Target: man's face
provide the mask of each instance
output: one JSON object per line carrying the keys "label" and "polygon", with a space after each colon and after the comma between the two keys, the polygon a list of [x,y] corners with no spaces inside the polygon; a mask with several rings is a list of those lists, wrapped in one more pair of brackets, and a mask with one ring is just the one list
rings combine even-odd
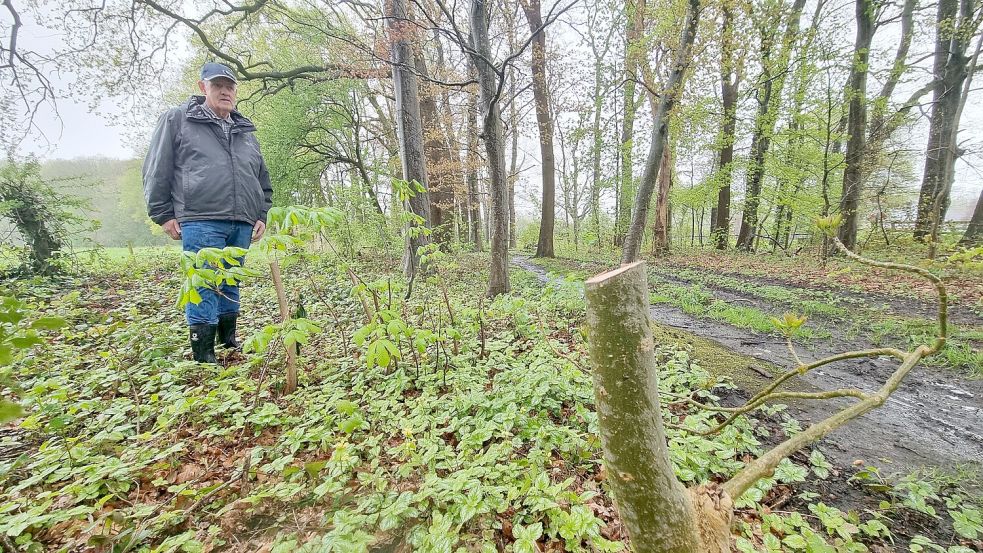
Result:
{"label": "man's face", "polygon": [[199,87],[204,95],[209,106],[218,114],[223,116],[228,114],[235,108],[237,89],[237,85],[232,80],[222,77],[217,77],[207,81],[199,81]]}

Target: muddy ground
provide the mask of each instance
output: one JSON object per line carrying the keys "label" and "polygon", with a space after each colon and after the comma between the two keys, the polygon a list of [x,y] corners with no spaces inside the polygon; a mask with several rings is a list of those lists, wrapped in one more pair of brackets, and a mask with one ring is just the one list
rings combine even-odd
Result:
{"label": "muddy ground", "polygon": [[[890,472],[908,470],[922,466],[950,467],[962,463],[983,464],[983,381],[969,379],[948,370],[922,366],[914,370],[884,406],[839,429],[823,440],[821,449],[840,466],[850,466],[856,459],[872,463]],[[782,337],[754,332],[713,320],[695,318],[672,306],[659,304],[651,308],[652,317],[670,337],[691,344],[697,361],[708,369],[731,377],[748,396],[786,368],[796,364]],[[861,359],[826,365],[803,376],[794,388],[805,391],[857,388],[867,391],[876,390],[898,365],[893,359]],[[816,340],[799,350],[800,357],[806,362],[847,350],[873,347],[861,339],[846,337],[845,331],[832,325],[830,340]],[[846,403],[842,402],[799,402],[790,405],[790,413],[804,425],[821,420]],[[755,297],[704,287],[726,302],[745,302],[765,312],[781,313],[781,308]],[[514,264],[534,273],[544,282],[550,279],[548,272],[527,258],[516,256]],[[887,302],[893,309],[927,311],[924,304],[891,298]],[[954,310],[955,319],[972,322],[975,316],[963,310]],[[768,284],[777,284],[776,280],[768,278]],[[678,284],[687,284],[686,280],[678,279]],[[597,263],[598,272],[605,268]]]}

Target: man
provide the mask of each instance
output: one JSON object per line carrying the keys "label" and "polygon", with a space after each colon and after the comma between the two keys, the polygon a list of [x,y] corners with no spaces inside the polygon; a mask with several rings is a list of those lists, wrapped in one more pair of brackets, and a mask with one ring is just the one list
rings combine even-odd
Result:
{"label": "man", "polygon": [[[181,240],[185,251],[194,252],[206,247],[223,248],[231,246],[248,248],[250,243],[260,239],[265,231],[267,214],[272,204],[272,188],[269,175],[254,133],[256,126],[236,110],[237,77],[229,67],[216,63],[205,63],[197,85],[204,96],[193,96],[185,103],[164,113],[158,121],[143,168],[143,181],[149,216],[174,240]],[[218,290],[198,289],[202,302],[185,306],[194,360],[215,364],[215,341],[228,348],[238,348],[235,336],[239,304],[239,286],[224,284]]]}

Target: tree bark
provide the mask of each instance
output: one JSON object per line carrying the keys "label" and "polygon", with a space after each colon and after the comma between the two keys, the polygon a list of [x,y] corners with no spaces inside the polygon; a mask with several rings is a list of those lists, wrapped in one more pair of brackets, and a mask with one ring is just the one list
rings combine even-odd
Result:
{"label": "tree bark", "polygon": [[[452,210],[454,203],[454,175],[455,167],[438,110],[438,92],[434,83],[424,82],[420,88],[420,109],[424,134],[424,151],[427,163],[431,216],[432,238],[445,251],[449,250],[452,234]],[[422,76],[429,77],[429,70],[421,55],[414,55],[417,72]]]}
{"label": "tree bark", "polygon": [[983,188],[981,192],[968,227],[958,244],[959,246],[969,248],[978,246],[983,244]]}
{"label": "tree bark", "polygon": [[721,517],[722,523],[713,526],[712,539],[702,540],[697,508],[689,493],[677,479],[668,455],[658,390],[659,372],[654,353],[654,339],[650,328],[647,280],[644,262],[636,262],[596,276],[586,281],[587,322],[596,406],[607,474],[621,518],[627,528],[634,550],[647,553],[726,553],[730,517]]}
{"label": "tree bark", "polygon": [[430,243],[430,237],[422,230],[432,228],[426,162],[423,143],[423,129],[420,108],[418,79],[414,72],[415,58],[411,43],[414,28],[407,16],[406,0],[387,0],[387,10],[393,61],[392,69],[397,115],[397,134],[402,164],[403,179],[409,182],[418,182],[425,189],[412,195],[406,203],[408,210],[420,219],[419,223],[410,223],[406,235],[406,247],[403,264],[404,273],[411,278],[419,268],[419,248]]}
{"label": "tree bark", "polygon": [[867,113],[866,88],[870,48],[875,30],[874,23],[874,4],[872,0],[855,0],[855,14],[857,27],[852,67],[848,86],[849,102],[848,126],[847,131],[849,135],[845,157],[846,166],[844,170],[843,187],[840,204],[840,212],[843,217],[843,223],[838,230],[839,238],[851,251],[856,249],[858,225],[858,208],[863,185],[866,138],[867,134]]}
{"label": "tree bark", "polygon": [[615,216],[614,246],[624,246],[632,211],[630,200],[636,196],[636,185],[633,171],[634,125],[639,100],[636,97],[636,85],[638,62],[638,57],[642,55],[640,43],[644,27],[645,0],[627,0],[625,6],[627,14],[626,33],[626,51],[624,63],[624,92],[623,96],[624,116],[622,120],[620,149],[621,165],[621,172],[618,184],[618,204]]}
{"label": "tree bark", "polygon": [[[290,319],[290,314],[285,289],[282,278],[278,260],[274,251],[270,262],[271,274],[277,296],[279,309],[282,323]],[[285,347],[286,357],[286,365],[285,382],[283,391],[284,395],[289,395],[296,391],[298,380],[298,375],[296,363],[297,351],[294,346]]]}
{"label": "tree bark", "polygon": [[643,175],[638,188],[632,213],[632,217],[623,248],[622,263],[626,264],[635,261],[639,255],[650,202],[653,194],[667,141],[669,116],[682,91],[682,80],[690,55],[690,51],[694,41],[698,24],[700,4],[699,0],[689,0],[683,24],[679,46],[675,53],[671,71],[654,114],[654,123],[651,143]]}
{"label": "tree bark", "polygon": [[669,223],[669,198],[672,182],[672,172],[671,149],[667,146],[664,150],[658,177],[658,192],[656,198],[655,220],[653,227],[653,254],[658,255],[665,255],[669,253],[670,246]]}
{"label": "tree bark", "polygon": [[554,131],[547,87],[545,50],[546,46],[540,0],[523,0],[521,4],[533,38],[531,45],[531,61],[532,83],[541,155],[543,183],[542,198],[542,215],[538,242],[535,257],[554,257],[555,195],[555,158],[553,144]]}
{"label": "tree bark", "polygon": [[723,114],[723,122],[721,132],[721,146],[718,161],[721,184],[718,192],[715,215],[712,219],[712,231],[714,244],[717,249],[724,250],[728,247],[730,227],[730,208],[732,173],[736,119],[736,111],[740,80],[740,74],[734,60],[733,13],[726,3],[722,8],[723,19],[722,28],[721,61],[721,87]]}
{"label": "tree bark", "polygon": [[594,111],[592,119],[592,130],[594,137],[592,152],[592,177],[590,205],[592,230],[595,242],[595,249],[600,250],[602,242],[601,237],[600,212],[601,170],[601,157],[603,145],[603,134],[601,128],[601,116],[603,105],[603,98],[601,88],[602,83],[601,60],[595,60],[594,85]]}
{"label": "tree bark", "polygon": [[508,269],[508,186],[505,168],[503,131],[498,94],[498,73],[491,63],[492,56],[488,31],[487,8],[485,0],[472,0],[470,8],[471,34],[473,52],[471,57],[477,71],[482,109],[482,130],[489,171],[491,256],[488,295],[493,296],[508,292],[510,288]]}
{"label": "tree bark", "polygon": [[481,236],[481,222],[480,197],[478,183],[478,132],[477,127],[478,105],[478,94],[472,94],[467,109],[467,134],[468,140],[466,160],[466,181],[468,193],[468,202],[467,207],[468,211],[470,240],[474,244],[476,251],[483,251],[483,242]]}
{"label": "tree bark", "polygon": [[514,249],[517,245],[517,226],[515,204],[515,187],[518,177],[519,117],[515,99],[516,93],[514,71],[512,77],[512,82],[510,83],[511,91],[510,96],[514,99],[510,104],[510,115],[511,136],[510,165],[508,177],[509,189],[509,247]]}
{"label": "tree bark", "polygon": [[975,1],[971,0],[938,0],[933,75],[935,82],[925,163],[918,203],[914,235],[916,239],[923,240],[931,234],[933,223],[937,224],[944,220],[949,202],[948,185],[948,173],[953,170],[956,156],[955,145],[959,107],[962,95],[962,86],[967,74],[967,50],[973,33],[968,29],[974,16]]}
{"label": "tree bark", "polygon": [[752,147],[747,189],[737,243],[738,248],[745,251],[753,249],[755,231],[758,226],[758,210],[764,173],[764,166],[776,120],[777,100],[781,98],[785,80],[785,71],[791,52],[794,39],[798,32],[801,13],[806,0],[795,0],[780,43],[777,58],[773,61],[772,56],[775,46],[774,42],[775,30],[766,30],[762,37],[762,49],[763,83],[757,94],[758,108],[752,140]]}

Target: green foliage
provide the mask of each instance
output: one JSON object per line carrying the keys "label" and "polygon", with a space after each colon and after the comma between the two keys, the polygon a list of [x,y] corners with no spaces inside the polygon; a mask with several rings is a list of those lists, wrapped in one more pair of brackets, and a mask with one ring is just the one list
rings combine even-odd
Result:
{"label": "green foliage", "polygon": [[247,250],[235,247],[220,248],[204,248],[196,252],[183,251],[181,257],[180,268],[183,278],[178,297],[177,306],[182,308],[188,303],[199,304],[201,300],[200,289],[218,290],[222,284],[237,285],[242,281],[260,275],[257,271],[244,267],[242,262]]}
{"label": "green foliage", "polygon": [[[12,373],[11,365],[36,346],[45,344],[40,331],[50,331],[62,328],[67,323],[63,318],[55,316],[42,316],[31,318],[29,313],[27,304],[11,296],[0,295],[0,391],[8,390],[16,396],[22,395],[22,391]],[[21,405],[0,396],[0,426],[25,415]]]}
{"label": "green foliage", "polygon": [[977,246],[966,248],[949,255],[946,259],[946,263],[952,264],[962,269],[973,271],[983,271],[983,246]]}
{"label": "green foliage", "polygon": [[[21,244],[18,254],[21,263],[20,272],[39,274],[50,274],[65,268],[65,263],[74,259],[72,244],[96,228],[99,224],[84,216],[89,207],[87,202],[71,194],[56,190],[55,183],[42,177],[40,163],[33,157],[20,161],[10,160],[0,166],[0,220],[7,228],[0,227],[0,231],[8,235],[3,241]],[[9,253],[0,248],[0,256]],[[8,240],[11,234],[16,240]]]}
{"label": "green foliage", "polygon": [[[111,292],[96,278],[81,283],[82,291],[66,294],[58,286],[17,283],[17,293],[30,293],[41,317],[24,317],[17,325],[55,325],[54,316],[68,320],[57,339],[33,356],[17,355],[11,368],[23,389],[27,416],[18,426],[25,440],[0,436],[0,446],[18,453],[0,460],[0,531],[25,549],[62,546],[71,540],[115,550],[222,549],[244,536],[238,524],[257,524],[274,551],[363,550],[389,543],[420,551],[484,550],[502,539],[511,550],[623,551],[624,543],[611,538],[616,521],[603,474],[592,385],[579,327],[584,315],[581,282],[571,278],[543,286],[535,277],[516,271],[513,294],[478,304],[473,295],[483,257],[423,252],[440,271],[416,282],[413,298],[405,299],[407,283],[372,264],[349,265],[334,257],[319,258],[290,250],[298,258],[284,276],[286,286],[310,297],[307,317],[265,326],[260,318],[273,312],[274,292],[266,280],[254,278],[242,312],[260,314],[242,320],[252,331],[249,348],[260,352],[278,341],[303,343],[311,362],[296,393],[276,399],[278,371],[269,386],[259,377],[270,357],[250,355],[226,366],[203,366],[179,359],[185,341],[179,313],[164,308],[159,289],[178,286],[184,276],[160,270],[160,259],[140,256],[103,275],[117,288]],[[896,528],[890,512],[905,508],[901,498],[882,512],[841,512],[829,502],[813,501],[799,513],[772,513],[764,506],[813,474],[833,478],[831,464],[814,452],[808,464],[787,460],[742,497],[738,547],[746,551],[863,551],[866,545],[889,542]],[[763,418],[745,417],[711,439],[667,426],[667,445],[679,478],[690,485],[728,477],[759,452],[772,430]],[[685,350],[666,343],[657,348],[661,392],[715,405],[732,385],[713,376]],[[677,405],[663,411],[667,423],[701,430],[718,423],[715,414]],[[967,500],[944,505],[963,532],[972,532],[977,506]],[[307,516],[324,523],[301,531],[293,522]],[[209,263],[224,264],[230,252],[204,253]],[[349,268],[365,279],[353,288]],[[451,325],[442,287],[456,316]],[[368,324],[359,295],[373,311]],[[940,502],[927,498],[943,517]],[[225,481],[233,484],[210,496]],[[184,510],[202,500],[195,513]]]}
{"label": "green foliage", "polygon": [[792,313],[786,312],[781,319],[773,317],[772,316],[771,321],[774,326],[780,333],[788,338],[791,338],[795,336],[806,321],[806,317],[797,315]]}
{"label": "green foliage", "polygon": [[843,219],[841,214],[836,214],[825,217],[817,218],[815,221],[817,228],[829,237],[835,236],[837,230],[842,223]]}

